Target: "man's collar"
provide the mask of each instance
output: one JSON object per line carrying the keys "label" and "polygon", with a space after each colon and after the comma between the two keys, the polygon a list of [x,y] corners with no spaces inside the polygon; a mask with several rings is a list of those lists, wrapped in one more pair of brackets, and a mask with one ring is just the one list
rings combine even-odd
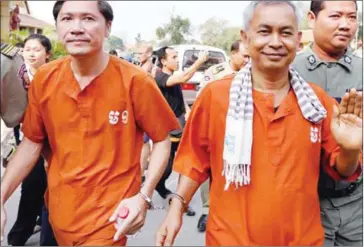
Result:
{"label": "man's collar", "polygon": [[[315,70],[320,64],[325,63],[329,63],[324,61],[323,61],[316,55],[312,49],[312,44],[307,47],[307,50],[305,55],[307,60],[307,63],[306,63],[309,70]],[[353,67],[352,65],[353,55],[351,50],[349,49],[347,49],[345,53],[338,61],[334,62],[329,62],[331,63],[335,63],[339,64],[347,69],[347,70],[352,71]]]}

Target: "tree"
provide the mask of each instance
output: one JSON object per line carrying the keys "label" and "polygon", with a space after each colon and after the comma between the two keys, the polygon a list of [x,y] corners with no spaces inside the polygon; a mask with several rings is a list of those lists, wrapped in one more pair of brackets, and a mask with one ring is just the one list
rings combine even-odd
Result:
{"label": "tree", "polygon": [[24,29],[25,30],[19,30],[11,31],[9,35],[10,39],[9,39],[11,44],[14,45],[18,43],[23,43],[24,41],[30,34],[28,30]]}
{"label": "tree", "polygon": [[237,27],[229,27],[225,29],[221,37],[221,49],[226,50],[224,51],[230,52],[230,50],[232,43],[238,40],[241,40],[241,37],[240,32],[241,28]]}
{"label": "tree", "polygon": [[212,46],[221,48],[221,36],[222,36],[227,25],[227,21],[225,20],[221,20],[214,18],[216,17],[211,17],[213,18],[208,19],[205,23],[201,25],[200,29],[201,33],[201,39],[203,44]]}
{"label": "tree", "polygon": [[310,1],[294,1],[297,7],[300,11],[302,15],[301,23],[300,24],[299,29],[301,30],[305,30],[309,29],[307,17],[307,15],[310,9]]}
{"label": "tree", "polygon": [[124,43],[122,39],[116,36],[112,35],[110,35],[107,40],[106,43],[106,47],[110,50],[118,49],[123,50],[124,50],[125,46],[124,47]]}
{"label": "tree", "polygon": [[52,60],[54,60],[62,57],[67,55],[67,52],[64,47],[61,43],[60,41],[56,40],[51,40],[52,46]]}
{"label": "tree", "polygon": [[241,40],[240,33],[240,27],[227,27],[227,20],[219,20],[215,18],[209,18],[205,23],[200,26],[201,35],[201,39],[203,44],[219,48],[229,52],[231,44],[237,40]]}
{"label": "tree", "polygon": [[157,28],[156,30],[156,34],[159,40],[161,40],[160,44],[169,45],[174,45],[183,44],[187,42],[188,42],[188,37],[191,33],[191,24],[189,19],[187,18],[183,18],[179,15],[175,16],[173,14],[170,18],[170,22],[164,25]]}

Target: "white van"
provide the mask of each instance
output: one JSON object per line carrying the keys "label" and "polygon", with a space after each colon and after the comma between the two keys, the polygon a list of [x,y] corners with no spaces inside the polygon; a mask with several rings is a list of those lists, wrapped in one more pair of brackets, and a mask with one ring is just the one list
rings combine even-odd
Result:
{"label": "white van", "polygon": [[196,96],[200,83],[203,78],[205,70],[214,65],[228,61],[228,57],[224,50],[217,48],[209,46],[201,45],[175,45],[171,47],[177,51],[178,55],[179,63],[179,67],[178,71],[183,71],[190,67],[198,58],[198,55],[201,50],[205,50],[209,52],[209,57],[208,61],[203,64],[194,75],[189,82],[181,85],[182,87],[184,98],[188,105],[192,105],[196,98]]}

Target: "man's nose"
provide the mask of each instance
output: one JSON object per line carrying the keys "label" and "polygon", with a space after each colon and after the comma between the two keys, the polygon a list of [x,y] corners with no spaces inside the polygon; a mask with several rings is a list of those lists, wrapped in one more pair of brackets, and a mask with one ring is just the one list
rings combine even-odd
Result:
{"label": "man's nose", "polygon": [[269,46],[271,46],[273,48],[277,49],[282,47],[282,43],[281,41],[278,33],[273,33],[271,36],[270,43],[269,41]]}
{"label": "man's nose", "polygon": [[350,25],[348,19],[346,17],[342,17],[340,20],[339,27],[339,29],[348,31],[349,29],[350,31]]}
{"label": "man's nose", "polygon": [[74,20],[74,22],[72,26],[71,33],[74,34],[81,34],[85,32],[84,27],[81,20]]}

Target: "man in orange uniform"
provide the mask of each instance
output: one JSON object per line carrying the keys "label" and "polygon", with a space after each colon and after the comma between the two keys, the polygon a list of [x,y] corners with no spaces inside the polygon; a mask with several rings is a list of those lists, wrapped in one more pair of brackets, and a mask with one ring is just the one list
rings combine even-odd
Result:
{"label": "man in orange uniform", "polygon": [[[147,209],[155,187],[165,168],[170,149],[169,132],[180,127],[152,77],[134,65],[103,52],[103,40],[109,35],[113,16],[112,7],[104,0],[99,1],[56,1],[53,12],[59,36],[71,56],[50,63],[39,69],[29,90],[29,104],[25,115],[23,132],[25,137],[9,165],[1,185],[1,230],[3,235],[6,215],[3,205],[33,167],[40,154],[44,141],[48,138],[52,153],[49,164],[48,179],[48,204],[50,221],[58,243],[63,246],[78,245],[125,245],[126,237],[119,239],[120,235],[135,233],[143,226]],[[143,142],[143,132],[147,133],[154,143],[147,180],[141,189],[140,154]],[[115,234],[114,222],[118,216],[118,211],[124,206],[129,208],[129,215]]]}
{"label": "man in orange uniform", "polygon": [[291,1],[252,1],[243,14],[246,18],[242,36],[251,57],[251,62],[233,77],[214,82],[208,85],[196,101],[186,126],[174,165],[174,170],[182,175],[176,193],[172,195],[169,211],[157,234],[157,245],[168,246],[172,244],[182,224],[182,214],[200,184],[211,175],[210,204],[210,212],[207,225],[206,242],[207,246],[250,246],[323,245],[324,233],[320,219],[320,209],[317,189],[320,164],[335,179],[355,180],[361,172],[360,159],[362,140],[362,95],[353,90],[344,96],[340,108],[336,107],[334,100],[318,87],[305,81],[290,65],[296,54],[296,47],[300,40],[297,9]]}

